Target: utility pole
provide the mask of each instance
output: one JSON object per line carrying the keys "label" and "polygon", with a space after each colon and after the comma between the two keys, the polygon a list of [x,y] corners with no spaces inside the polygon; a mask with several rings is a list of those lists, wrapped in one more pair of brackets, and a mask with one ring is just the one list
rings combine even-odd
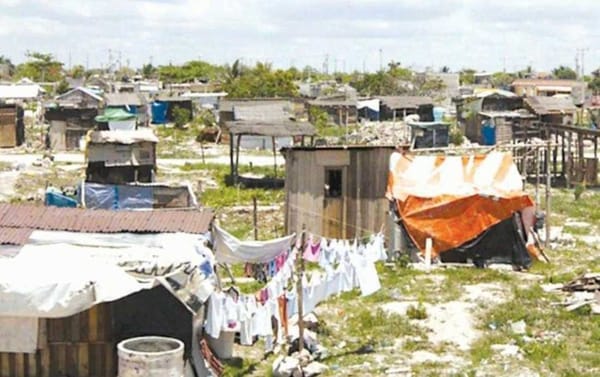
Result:
{"label": "utility pole", "polygon": [[379,52],[379,70],[382,71],[383,71],[383,51],[380,47]]}

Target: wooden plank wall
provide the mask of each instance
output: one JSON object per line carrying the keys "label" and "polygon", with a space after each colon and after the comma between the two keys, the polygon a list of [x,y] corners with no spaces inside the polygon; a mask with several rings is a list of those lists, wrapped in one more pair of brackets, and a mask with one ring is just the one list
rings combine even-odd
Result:
{"label": "wooden plank wall", "polygon": [[114,341],[112,321],[112,307],[110,303],[98,305],[88,310],[70,317],[46,320],[47,342],[43,347],[34,354],[0,353],[0,377],[115,377],[117,373],[117,362],[116,345]]}
{"label": "wooden plank wall", "polygon": [[13,147],[17,145],[17,138],[16,121],[17,113],[16,108],[0,108],[0,147]]}
{"label": "wooden plank wall", "polygon": [[[385,196],[388,174],[389,158],[394,148],[350,148],[346,150],[334,150],[340,153],[350,153],[350,159],[344,171],[346,210],[346,238],[378,232],[387,218],[388,202]],[[324,231],[322,223],[325,176],[325,170],[328,164],[323,164],[324,157],[321,150],[294,150],[289,152],[286,161],[286,229],[288,233],[301,231],[303,222],[309,231],[319,235],[329,236]],[[333,163],[329,167],[340,166],[330,155],[326,157]],[[357,229],[362,230],[360,235]]]}

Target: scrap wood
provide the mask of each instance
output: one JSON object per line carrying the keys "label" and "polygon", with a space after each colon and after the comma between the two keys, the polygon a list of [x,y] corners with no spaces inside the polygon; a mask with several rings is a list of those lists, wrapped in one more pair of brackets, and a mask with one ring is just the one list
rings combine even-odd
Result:
{"label": "scrap wood", "polygon": [[600,273],[589,273],[581,276],[564,285],[563,290],[571,292],[577,291],[581,291],[590,292],[600,291]]}
{"label": "scrap wood", "polygon": [[205,339],[200,339],[199,342],[201,352],[203,357],[207,361],[215,375],[219,377],[223,375],[224,367],[222,363],[212,351],[208,345]]}

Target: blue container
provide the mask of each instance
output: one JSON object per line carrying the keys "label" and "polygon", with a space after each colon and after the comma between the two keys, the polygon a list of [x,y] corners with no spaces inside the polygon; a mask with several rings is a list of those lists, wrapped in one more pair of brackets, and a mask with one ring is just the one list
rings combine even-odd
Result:
{"label": "blue container", "polygon": [[484,124],[483,124],[481,129],[482,139],[483,145],[495,145],[496,143],[496,130],[495,125],[494,125],[490,123],[486,123]]}
{"label": "blue container", "polygon": [[163,124],[167,123],[167,116],[168,104],[164,102],[157,102],[159,101],[152,103],[152,123],[155,124]]}

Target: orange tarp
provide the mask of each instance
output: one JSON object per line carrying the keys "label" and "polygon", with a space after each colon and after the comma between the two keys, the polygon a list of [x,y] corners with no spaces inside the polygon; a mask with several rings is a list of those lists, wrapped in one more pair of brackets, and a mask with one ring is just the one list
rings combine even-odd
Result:
{"label": "orange tarp", "polygon": [[433,239],[432,252],[433,256],[448,250],[455,248],[476,237],[492,226],[509,217],[516,212],[533,205],[533,201],[522,190],[522,181],[510,154],[493,152],[484,156],[413,156],[394,153],[390,159],[390,170],[387,197],[396,202],[399,213],[410,237],[421,251],[425,251],[425,242],[427,238]]}

